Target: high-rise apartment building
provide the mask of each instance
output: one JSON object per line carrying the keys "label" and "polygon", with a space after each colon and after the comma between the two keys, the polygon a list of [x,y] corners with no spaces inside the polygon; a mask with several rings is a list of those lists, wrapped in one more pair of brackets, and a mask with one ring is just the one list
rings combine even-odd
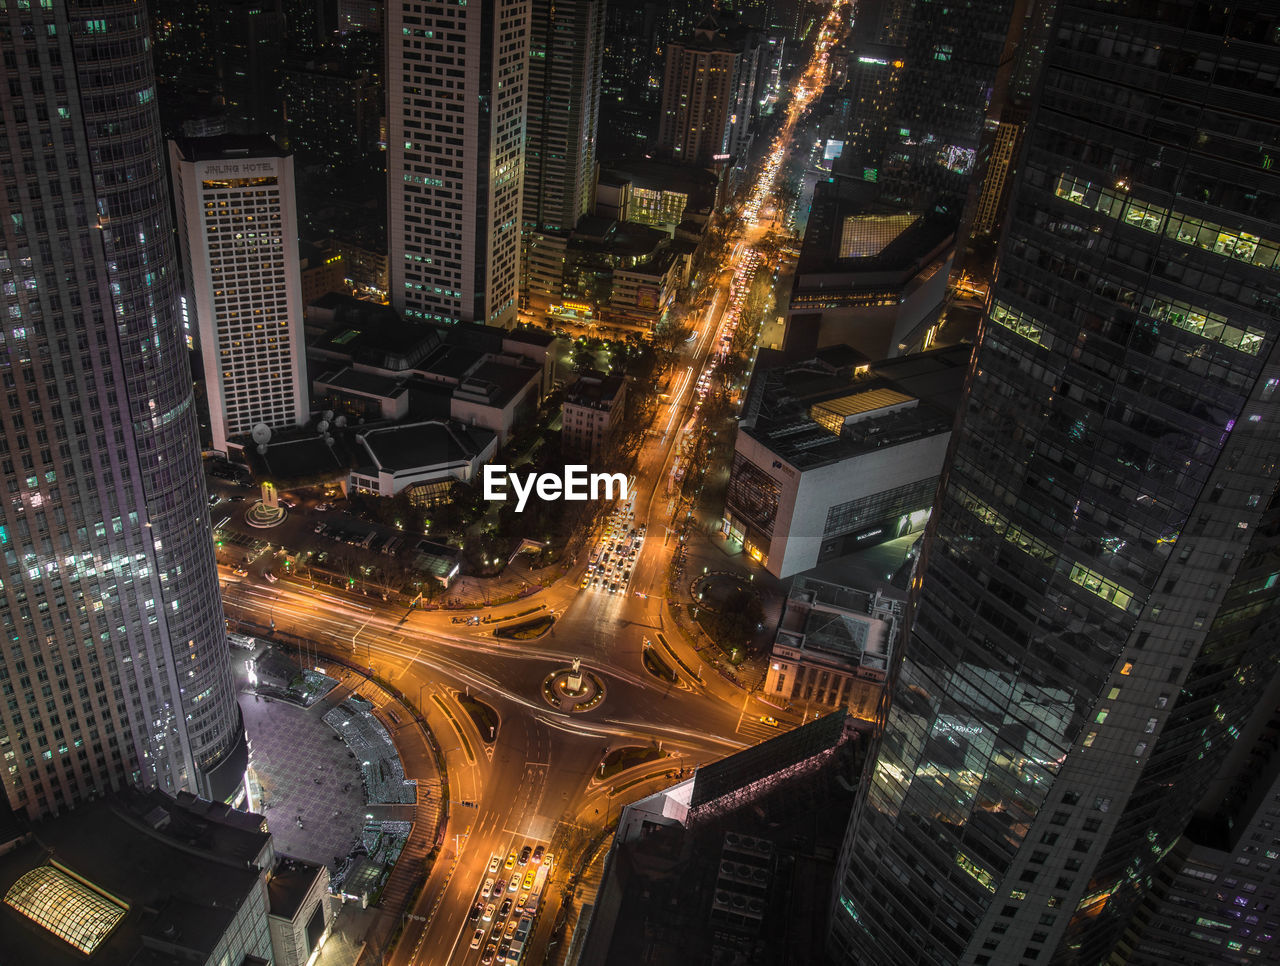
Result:
{"label": "high-rise apartment building", "polygon": [[729,34],[710,13],[699,23],[691,38],[668,42],[656,149],[673,160],[704,166],[725,162],[741,154],[748,144],[747,134],[755,103],[755,87],[758,71],[759,44],[753,33],[737,30]]}
{"label": "high-rise apartment building", "polygon": [[[1207,782],[1238,740],[1276,668],[1277,423],[1280,419],[1280,176],[1273,164],[1280,137],[1275,7],[1258,2],[1230,6],[1063,0],[1047,52],[1039,103],[1028,127],[1024,165],[1017,174],[994,287],[975,349],[966,412],[957,425],[917,576],[903,663],[896,669],[883,734],[842,850],[832,910],[831,948],[850,963],[994,965],[1126,962],[1117,942],[1179,843]],[[1269,899],[1240,891],[1240,915],[1266,918]]]}
{"label": "high-rise apartment building", "polygon": [[902,47],[903,68],[897,77],[893,112],[882,162],[876,176],[880,193],[887,201],[920,207],[939,196],[963,197],[978,162],[985,116],[1010,26],[1013,0],[993,0],[975,5],[941,4],[916,0],[886,0],[879,5],[883,15],[880,42]]}
{"label": "high-rise apartment building", "polygon": [[543,312],[560,299],[567,239],[581,217],[593,208],[596,178],[596,133],[599,110],[605,0],[533,0],[528,83],[529,88],[525,150],[521,276],[521,307]]}
{"label": "high-rise apartment building", "polygon": [[5,643],[0,653],[2,779],[10,804],[32,816],[61,811],[86,798],[132,782],[225,799],[243,778],[247,750],[232,682],[202,475],[190,370],[178,318],[178,283],[145,6],[130,0],[106,0],[92,4],[9,4],[5,13],[2,173],[8,190],[0,200],[0,292],[4,305],[0,345],[0,457],[6,494],[0,506],[0,615]]}
{"label": "high-rise apartment building", "polygon": [[600,157],[608,159],[630,156],[640,157],[655,131],[663,65],[657,53],[661,43],[664,6],[653,0],[645,0],[632,4],[606,3],[604,41],[601,71],[601,108],[608,122],[597,130]]}
{"label": "high-rise apartment building", "polygon": [[387,6],[389,246],[391,302],[409,320],[447,322],[470,321],[507,327],[514,323],[518,297],[525,125],[531,0],[478,0],[467,5],[444,0],[396,0]]}
{"label": "high-rise apartment building", "polygon": [[169,143],[179,241],[185,272],[188,311],[193,315],[202,362],[213,449],[224,453],[247,446],[252,429],[260,422],[273,429],[301,425],[309,418],[297,225],[292,157],[265,136],[178,139]]}

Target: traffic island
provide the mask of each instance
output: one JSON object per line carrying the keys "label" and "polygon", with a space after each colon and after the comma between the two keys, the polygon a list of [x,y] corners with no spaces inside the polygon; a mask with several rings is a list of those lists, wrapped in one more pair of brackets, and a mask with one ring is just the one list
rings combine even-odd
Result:
{"label": "traffic island", "polygon": [[625,746],[611,751],[602,759],[594,779],[603,782],[622,772],[634,767],[663,759],[667,756],[654,746]]}
{"label": "traffic island", "polygon": [[670,683],[678,683],[679,679],[674,670],[651,645],[646,645],[643,651],[642,660],[645,670],[657,679]]}
{"label": "traffic island", "polygon": [[593,671],[580,669],[580,660],[575,660],[572,667],[558,669],[544,679],[541,690],[542,696],[550,706],[565,713],[582,713],[595,709],[604,701],[606,690],[603,682]]}
{"label": "traffic island", "polygon": [[481,736],[482,740],[487,744],[494,744],[500,720],[497,711],[489,705],[463,692],[455,692],[455,697],[458,702],[467,712]]}
{"label": "traffic island", "polygon": [[736,574],[717,572],[699,576],[689,585],[690,603],[690,614],[702,629],[730,659],[735,665],[741,662],[764,617],[759,593],[753,585]]}
{"label": "traffic island", "polygon": [[509,626],[496,628],[493,632],[494,637],[501,640],[528,641],[540,638],[547,634],[554,625],[556,619],[548,614],[541,616]]}

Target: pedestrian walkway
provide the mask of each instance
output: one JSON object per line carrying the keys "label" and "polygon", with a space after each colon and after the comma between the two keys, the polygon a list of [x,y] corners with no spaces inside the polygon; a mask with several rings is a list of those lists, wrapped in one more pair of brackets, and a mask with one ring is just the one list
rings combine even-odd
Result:
{"label": "pedestrian walkway", "polygon": [[[326,672],[340,681],[329,694],[305,709],[282,700],[260,696],[248,690],[244,670],[237,661],[240,702],[251,747],[250,768],[277,851],[334,868],[361,838],[369,822],[403,822],[411,831],[384,886],[378,906],[366,910],[353,902],[344,903],[318,961],[319,966],[345,966],[379,962],[403,915],[405,903],[424,877],[425,860],[435,841],[441,814],[441,779],[424,727],[413,713],[387,691],[358,672],[332,663]],[[323,718],[355,693],[367,700],[382,729],[389,735],[406,778],[416,783],[416,800],[408,804],[367,804],[361,780],[361,762]]]}

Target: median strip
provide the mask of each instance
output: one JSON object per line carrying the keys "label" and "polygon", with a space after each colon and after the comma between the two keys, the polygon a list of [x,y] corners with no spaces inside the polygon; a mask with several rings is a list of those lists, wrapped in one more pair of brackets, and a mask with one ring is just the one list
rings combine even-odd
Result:
{"label": "median strip", "polygon": [[466,754],[471,763],[475,763],[476,759],[469,742],[465,734],[456,718],[443,702],[438,695],[433,694],[432,699],[449,720],[452,726],[462,743]]}
{"label": "median strip", "polygon": [[658,632],[656,636],[659,642],[684,671],[690,675],[697,683],[702,684],[704,683],[701,675],[696,672],[687,665],[671,647],[662,633]]}

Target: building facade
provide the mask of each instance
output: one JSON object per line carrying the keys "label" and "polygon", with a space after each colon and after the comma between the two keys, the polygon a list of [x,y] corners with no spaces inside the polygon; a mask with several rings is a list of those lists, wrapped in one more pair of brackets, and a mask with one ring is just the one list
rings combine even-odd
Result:
{"label": "building facade", "polygon": [[303,310],[292,158],[267,137],[182,138],[170,142],[170,165],[190,309],[194,314],[209,410],[213,449],[224,453],[248,445],[248,436],[258,422],[274,429],[304,424],[310,416],[302,330]]}
{"label": "building facade", "polygon": [[[1280,311],[1275,294],[1280,265],[1280,181],[1267,146],[1280,143],[1275,8],[1257,2],[1219,11],[1187,4],[1106,3],[1062,2],[1010,207],[994,286],[975,352],[964,415],[958,424],[922,559],[903,663],[894,671],[891,707],[842,852],[832,913],[831,948],[847,962],[1013,964],[1125,961],[1116,945],[1185,828],[1209,779],[1242,733],[1275,667],[1276,420],[1280,419]],[[1241,912],[1265,916],[1264,898],[1246,898]],[[1250,148],[1228,133],[1249,130]]]}
{"label": "building facade", "polygon": [[592,372],[585,374],[566,389],[562,405],[562,448],[568,452],[583,453],[595,456],[604,448],[616,429],[623,410],[626,390],[626,381],[621,377]]}
{"label": "building facade", "polygon": [[509,327],[515,322],[518,297],[526,104],[532,0],[482,0],[468,5],[438,0],[423,3],[398,0],[387,7],[388,184],[389,188],[388,248],[391,302],[409,321],[472,322]]}
{"label": "building facade", "polygon": [[726,162],[744,147],[754,101],[758,46],[742,35],[732,38],[722,30],[714,17],[708,15],[697,27],[691,38],[667,43],[656,149],[659,153],[674,160],[701,166]]}
{"label": "building facade", "polygon": [[777,577],[785,578],[842,555],[921,530],[928,519],[946,450],[967,356],[963,348],[867,365],[845,345],[818,351],[813,359],[778,366],[762,353],[743,408],[727,489],[721,532]]}
{"label": "building facade", "polygon": [[817,716],[841,708],[863,720],[874,721],[878,714],[889,665],[898,643],[905,603],[902,593],[884,587],[869,592],[809,578],[797,578],[789,592],[771,651],[770,662],[761,697],[767,701]]}
{"label": "building facade", "polygon": [[532,0],[527,127],[525,150],[521,276],[521,306],[536,318],[559,299],[564,263],[564,245],[579,219],[593,209],[597,167],[596,129],[599,110],[605,0],[570,0],[566,2]]}
{"label": "building facade", "polygon": [[3,48],[10,95],[0,108],[6,137],[0,158],[9,192],[0,203],[0,292],[6,307],[0,361],[5,391],[0,394],[0,458],[9,495],[0,508],[0,615],[7,643],[0,660],[0,741],[5,755],[4,789],[13,807],[32,816],[64,810],[87,797],[132,783],[226,798],[242,779],[247,750],[228,663],[224,623],[208,519],[190,371],[179,321],[178,282],[145,10],[134,2],[106,2],[85,11],[65,4],[10,7]]}

